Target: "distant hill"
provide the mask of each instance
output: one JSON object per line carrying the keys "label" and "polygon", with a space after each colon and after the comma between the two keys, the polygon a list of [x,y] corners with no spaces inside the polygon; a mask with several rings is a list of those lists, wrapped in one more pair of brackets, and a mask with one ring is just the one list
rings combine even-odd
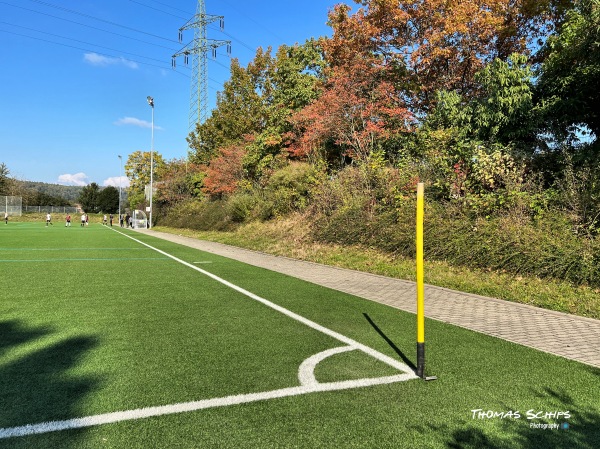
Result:
{"label": "distant hill", "polygon": [[68,186],[38,182],[24,181],[16,181],[22,185],[23,190],[30,192],[36,192],[43,195],[54,198],[61,198],[71,203],[75,202],[78,198],[83,188],[80,186]]}

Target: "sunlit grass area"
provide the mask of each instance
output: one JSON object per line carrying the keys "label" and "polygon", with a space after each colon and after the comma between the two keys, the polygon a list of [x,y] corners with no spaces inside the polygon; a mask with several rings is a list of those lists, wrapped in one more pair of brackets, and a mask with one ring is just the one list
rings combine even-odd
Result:
{"label": "sunlit grass area", "polygon": [[[382,305],[238,262],[129,231],[95,224],[84,228],[13,222],[0,229],[0,266],[2,277],[0,300],[0,429],[8,429],[50,421],[62,421],[132,410],[296,388],[300,385],[299,367],[312,356],[347,344],[335,338],[338,334],[407,365],[409,374],[415,362],[415,316]],[[442,323],[427,320],[427,372],[439,377],[434,383],[415,379],[365,387],[264,398],[255,401],[119,421],[114,423],[0,439],[0,447],[13,448],[313,447],[466,448],[597,447],[600,443],[599,370],[584,365]],[[348,351],[325,359],[314,368],[315,378],[322,383],[378,378],[398,374],[399,370],[360,351]],[[480,418],[473,410],[499,412],[519,411],[521,416]],[[569,424],[569,431],[534,428],[531,424]],[[297,320],[297,316],[330,330],[330,335]],[[288,315],[247,295],[245,291],[283,309]],[[556,411],[569,412],[569,416],[549,414]],[[237,290],[218,281],[216,277],[232,284]],[[530,410],[536,413],[534,420],[527,417]]]}

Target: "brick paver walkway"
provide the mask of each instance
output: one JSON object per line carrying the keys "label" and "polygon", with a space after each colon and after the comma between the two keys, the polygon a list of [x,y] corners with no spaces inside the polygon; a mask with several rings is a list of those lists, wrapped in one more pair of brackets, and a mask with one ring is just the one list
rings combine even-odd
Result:
{"label": "brick paver walkway", "polygon": [[[530,306],[426,285],[425,292],[427,317],[496,337],[600,368],[600,320],[580,317]],[[330,288],[389,305],[405,311],[416,313],[416,288],[414,282],[407,281],[282,257],[211,242],[148,230],[143,230],[157,237],[288,275]]]}

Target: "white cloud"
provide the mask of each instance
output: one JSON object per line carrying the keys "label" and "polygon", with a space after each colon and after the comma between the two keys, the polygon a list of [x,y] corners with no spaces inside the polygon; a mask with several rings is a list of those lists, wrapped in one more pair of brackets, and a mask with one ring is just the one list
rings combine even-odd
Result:
{"label": "white cloud", "polygon": [[[115,125],[120,126],[130,126],[128,125],[151,129],[152,123],[147,121],[132,117],[124,117],[114,122]],[[163,130],[163,128],[155,125],[154,128],[156,130]]]}
{"label": "white cloud", "polygon": [[105,56],[95,53],[84,53],[84,61],[94,66],[122,65],[132,69],[136,69],[140,66],[138,64],[132,61],[126,59],[122,57],[109,57]]}
{"label": "white cloud", "polygon": [[67,174],[59,175],[58,179],[58,183],[67,185],[84,186],[88,184],[87,180],[88,178],[86,174],[81,172],[74,174]]}
{"label": "white cloud", "polygon": [[120,185],[122,189],[123,188],[129,187],[129,180],[126,176],[123,176],[119,177],[111,177],[103,181],[103,186],[112,186],[118,188],[119,188]]}
{"label": "white cloud", "polygon": [[118,126],[127,125],[137,126],[143,128],[151,128],[151,122],[150,122],[132,117],[123,117],[113,123]]}

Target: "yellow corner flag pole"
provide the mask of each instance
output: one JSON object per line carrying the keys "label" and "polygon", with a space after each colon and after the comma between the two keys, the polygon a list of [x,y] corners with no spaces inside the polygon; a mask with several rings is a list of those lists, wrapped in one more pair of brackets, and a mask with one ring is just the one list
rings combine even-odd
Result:
{"label": "yellow corner flag pole", "polygon": [[425,380],[433,380],[437,379],[435,376],[425,377],[425,334],[424,329],[425,325],[424,302],[424,262],[423,239],[424,205],[424,183],[417,183],[417,200],[416,223],[416,276],[417,300],[417,375]]}
{"label": "yellow corner flag pole", "polygon": [[416,223],[416,264],[417,310],[417,376],[424,378],[425,355],[424,352],[424,272],[423,251],[423,232],[424,210],[424,183],[417,183],[417,200]]}

